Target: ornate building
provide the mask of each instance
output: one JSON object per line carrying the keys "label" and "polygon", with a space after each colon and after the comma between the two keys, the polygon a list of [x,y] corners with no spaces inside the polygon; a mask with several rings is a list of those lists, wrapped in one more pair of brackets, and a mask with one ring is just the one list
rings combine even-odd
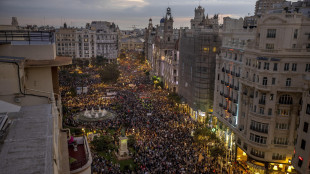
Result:
{"label": "ornate building", "polygon": [[[310,22],[309,18],[300,13],[275,13],[271,14],[263,14],[258,20],[256,31],[248,28],[236,30],[230,34],[223,32],[224,40],[221,56],[217,60],[217,71],[216,88],[214,104],[214,115],[233,133],[234,137],[230,143],[236,145],[236,157],[237,161],[243,161],[250,170],[254,173],[270,173],[274,171],[308,173],[309,169],[309,140],[307,124],[309,123],[307,112],[308,91],[310,89],[308,77],[309,63],[309,38]],[[292,164],[293,163],[296,170],[293,170]]]}

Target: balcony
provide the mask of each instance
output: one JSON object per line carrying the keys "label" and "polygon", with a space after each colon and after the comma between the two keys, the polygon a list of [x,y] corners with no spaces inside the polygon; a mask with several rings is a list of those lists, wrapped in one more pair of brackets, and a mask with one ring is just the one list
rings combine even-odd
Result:
{"label": "balcony", "polygon": [[259,102],[259,104],[264,105],[265,105],[265,100],[260,99]]}
{"label": "balcony", "polygon": [[52,32],[40,31],[30,31],[18,30],[16,31],[0,31],[0,43],[10,44],[14,44],[18,43],[18,45],[36,45],[47,44],[51,44],[55,42],[54,35]]}
{"label": "balcony", "polygon": [[76,142],[68,145],[69,155],[71,159],[72,157],[75,161],[70,163],[70,172],[71,174],[80,173],[87,171],[89,171],[90,173],[91,167],[92,159],[89,147],[87,140],[85,136],[81,137],[75,137],[74,139],[75,141]]}
{"label": "balcony", "polygon": [[263,133],[269,134],[268,133],[268,129],[255,128],[252,124],[250,127],[250,129],[256,132]]}

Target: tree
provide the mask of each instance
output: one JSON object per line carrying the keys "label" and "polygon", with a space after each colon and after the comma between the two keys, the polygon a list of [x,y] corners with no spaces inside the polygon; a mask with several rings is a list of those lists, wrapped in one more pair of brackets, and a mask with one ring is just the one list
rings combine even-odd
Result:
{"label": "tree", "polygon": [[121,53],[120,55],[120,59],[125,59],[126,58],[126,54],[125,53]]}
{"label": "tree", "polygon": [[96,59],[96,64],[94,65],[98,66],[102,66],[106,64],[108,62],[107,59],[102,56],[97,56]]}
{"label": "tree", "polygon": [[102,136],[98,138],[96,136],[94,139],[92,142],[92,143],[94,146],[96,150],[97,151],[101,151],[108,152],[108,150],[112,150],[111,151],[115,150],[115,146],[113,142],[114,142],[112,137],[108,135],[104,135],[106,136]]}
{"label": "tree", "polygon": [[116,83],[118,78],[119,78],[120,74],[120,72],[118,68],[118,65],[114,63],[110,64],[107,64],[100,73],[101,80],[106,83]]}
{"label": "tree", "polygon": [[225,154],[224,146],[213,146],[210,150],[210,155],[215,158],[217,159],[219,157],[223,157]]}
{"label": "tree", "polygon": [[181,98],[177,93],[173,92],[171,94],[170,92],[168,96],[167,96],[169,101],[172,102],[176,103],[180,103],[181,102]]}

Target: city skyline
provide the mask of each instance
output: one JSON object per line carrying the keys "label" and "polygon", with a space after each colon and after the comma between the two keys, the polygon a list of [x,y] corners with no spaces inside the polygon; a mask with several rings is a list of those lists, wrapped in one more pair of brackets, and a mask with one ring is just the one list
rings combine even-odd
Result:
{"label": "city skyline", "polygon": [[[159,1],[149,0],[107,0],[101,1],[97,0],[87,1],[80,0],[76,1],[72,0],[59,1],[61,0],[47,1],[30,0],[25,3],[18,0],[5,0],[0,2],[0,24],[10,24],[13,16],[17,17],[19,24],[23,26],[26,25],[51,25],[57,27],[62,26],[64,22],[73,27],[84,27],[86,23],[90,23],[92,21],[108,21],[113,22],[120,27],[121,30],[131,29],[133,25],[138,28],[144,28],[147,26],[149,17],[153,19],[153,24],[159,24],[159,20],[163,17],[168,6],[172,9],[172,15],[174,18],[174,28],[184,27],[188,27],[190,23],[190,19],[194,17],[194,10],[199,4],[205,9],[206,13],[211,17],[215,14],[219,14],[220,22],[223,17],[228,16],[237,18],[255,14],[254,13],[255,4],[256,0],[239,0],[235,1],[223,0],[213,0],[177,1],[175,0],[171,1],[157,0]],[[62,4],[70,4],[70,6],[65,6]]]}

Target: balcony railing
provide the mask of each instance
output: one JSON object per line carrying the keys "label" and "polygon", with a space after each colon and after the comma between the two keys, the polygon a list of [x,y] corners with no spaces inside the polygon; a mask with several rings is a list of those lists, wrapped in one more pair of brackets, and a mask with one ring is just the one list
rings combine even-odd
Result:
{"label": "balcony railing", "polygon": [[268,129],[255,128],[252,124],[250,127],[250,129],[257,132],[264,133],[268,134]]}
{"label": "balcony railing", "polygon": [[261,100],[263,99],[259,100],[259,104],[264,105],[265,105],[265,100]]}
{"label": "balcony railing", "polygon": [[45,31],[22,31],[16,30],[18,31],[0,31],[0,43],[22,42],[24,42],[28,44],[49,43],[54,43],[55,39],[54,38],[54,33]]}

